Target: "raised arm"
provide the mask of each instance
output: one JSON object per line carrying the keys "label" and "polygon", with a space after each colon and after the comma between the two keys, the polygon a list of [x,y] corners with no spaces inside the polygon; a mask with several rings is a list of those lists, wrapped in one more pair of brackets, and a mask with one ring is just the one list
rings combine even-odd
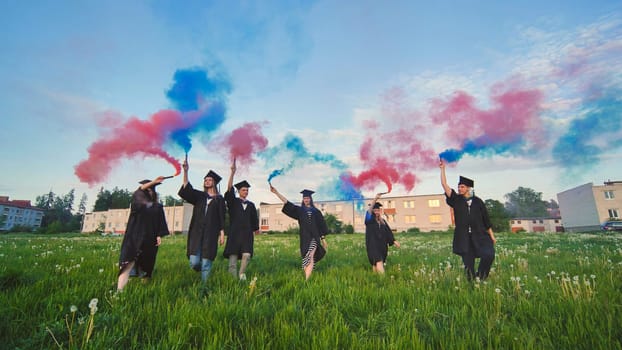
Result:
{"label": "raised arm", "polygon": [[271,185],[270,186],[270,191],[276,195],[283,203],[287,203],[289,201],[283,195],[279,193],[277,189]]}
{"label": "raised arm", "polygon": [[441,158],[439,166],[440,170],[441,184],[445,193],[447,197],[451,197],[451,188],[447,183],[445,169],[445,164]]}
{"label": "raised arm", "polygon": [[371,203],[368,210],[370,214],[373,214],[373,208],[375,204],[380,198],[382,194],[383,193],[377,193]]}
{"label": "raised arm", "polygon": [[183,172],[183,186],[181,187],[186,187],[186,186],[188,183],[188,172],[189,166],[187,160],[187,155],[182,164]]}
{"label": "raised arm", "polygon": [[236,158],[234,158],[230,169],[231,169],[231,172],[229,177],[226,191],[232,190],[233,184],[234,175],[236,171]]}
{"label": "raised arm", "polygon": [[140,187],[141,190],[145,190],[150,187],[154,186],[163,182],[164,178],[163,176],[160,176],[148,183],[142,184]]}

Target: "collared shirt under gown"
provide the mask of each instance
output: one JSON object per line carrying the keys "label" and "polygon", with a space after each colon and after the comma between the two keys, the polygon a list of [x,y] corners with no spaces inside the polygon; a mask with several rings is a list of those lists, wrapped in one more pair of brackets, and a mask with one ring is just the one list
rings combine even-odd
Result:
{"label": "collared shirt under gown", "polygon": [[494,254],[494,244],[487,230],[492,227],[486,207],[484,203],[479,197],[473,196],[468,200],[463,196],[458,194],[452,189],[451,195],[446,197],[446,203],[453,208],[454,214],[455,225],[453,241],[453,252],[458,255],[462,255],[469,252],[471,244],[475,250],[475,256],[480,257],[482,253],[486,252]]}
{"label": "collared shirt under gown", "polygon": [[232,188],[225,193],[225,199],[229,214],[230,226],[227,234],[228,238],[223,255],[226,259],[231,255],[237,255],[240,259],[243,253],[249,253],[253,256],[254,232],[259,229],[259,222],[256,208],[253,202],[236,197]]}
{"label": "collared shirt under gown", "polygon": [[187,256],[196,255],[199,251],[202,258],[211,260],[215,259],[217,252],[219,232],[224,229],[225,213],[225,203],[224,198],[220,195],[210,197],[205,191],[195,190],[189,182],[185,187],[183,185],[177,194],[188,202],[193,205],[193,212],[188,232],[187,249]]}

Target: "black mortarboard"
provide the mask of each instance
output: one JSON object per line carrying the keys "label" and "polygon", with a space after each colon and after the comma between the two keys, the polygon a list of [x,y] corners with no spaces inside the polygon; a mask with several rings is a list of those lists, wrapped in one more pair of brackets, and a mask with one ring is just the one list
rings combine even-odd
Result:
{"label": "black mortarboard", "polygon": [[205,175],[205,177],[203,178],[210,177],[214,180],[214,184],[218,184],[221,180],[222,179],[221,176],[220,176],[212,170],[208,170],[210,171]]}
{"label": "black mortarboard", "polygon": [[375,202],[374,207],[373,205],[373,209],[378,209],[382,207],[382,204],[378,202]]}
{"label": "black mortarboard", "polygon": [[474,186],[474,181],[471,179],[461,176],[459,178],[459,185],[462,184],[469,187],[473,188]]}
{"label": "black mortarboard", "polygon": [[245,188],[249,188],[251,187],[249,183],[245,180],[242,181],[234,185],[236,188],[236,189],[240,190],[242,188],[247,187]]}
{"label": "black mortarboard", "polygon": [[304,197],[311,197],[312,194],[315,193],[314,191],[306,189],[304,189],[304,190],[300,192],[303,196]]}

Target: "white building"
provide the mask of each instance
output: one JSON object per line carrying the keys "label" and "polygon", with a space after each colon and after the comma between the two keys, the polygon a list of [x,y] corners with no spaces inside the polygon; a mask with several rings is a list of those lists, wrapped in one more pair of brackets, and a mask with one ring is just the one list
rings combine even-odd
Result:
{"label": "white building", "polygon": [[[94,212],[85,214],[81,232],[92,232],[99,231],[107,233],[124,234],[131,209],[111,209],[107,211]],[[164,209],[166,221],[170,232],[178,232],[187,233],[193,209],[192,205],[184,202],[183,206],[165,206]]]}
{"label": "white building", "polygon": [[14,226],[29,227],[34,230],[40,227],[44,214],[44,210],[32,206],[30,200],[9,200],[9,196],[0,196],[0,214],[3,218],[3,223],[0,227],[0,231],[4,231],[12,229]]}
{"label": "white building", "polygon": [[587,231],[595,231],[600,229],[600,224],[611,219],[620,219],[620,215],[622,207],[622,181],[608,181],[601,185],[593,185],[593,183],[588,183],[562,192],[557,194],[558,201],[563,224],[566,231],[574,232]]}
{"label": "white building", "polygon": [[514,218],[510,220],[510,226],[511,232],[564,232],[564,227],[563,227],[561,218],[547,218],[539,217],[535,218],[527,217],[522,218]]}
{"label": "white building", "polygon": [[[389,197],[382,197],[379,202],[383,205],[383,210],[389,226],[395,231],[399,232],[406,231],[411,228],[417,228],[423,232],[447,230],[453,223],[453,216],[450,207],[446,204],[444,194]],[[355,232],[365,232],[364,219],[371,199],[364,200],[334,201],[314,201],[315,206],[325,215],[332,214],[345,225],[353,225]],[[297,221],[290,218],[281,212],[283,203],[270,204],[261,202],[260,207],[260,227],[262,231],[284,231],[292,227],[298,227]]]}

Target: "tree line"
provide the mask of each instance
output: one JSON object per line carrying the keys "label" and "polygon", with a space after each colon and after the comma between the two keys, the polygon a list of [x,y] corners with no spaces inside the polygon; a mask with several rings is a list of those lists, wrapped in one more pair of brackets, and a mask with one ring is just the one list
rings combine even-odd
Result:
{"label": "tree line", "polygon": [[[557,202],[553,200],[546,201],[542,199],[542,192],[538,192],[532,189],[520,186],[514,191],[505,195],[505,203],[492,199],[486,199],[485,204],[488,210],[494,230],[500,232],[509,231],[509,219],[514,218],[524,218],[547,217],[558,208]],[[57,195],[52,191],[36,197],[35,206],[43,210],[44,215],[39,233],[80,232],[86,208],[87,196],[83,193],[75,208],[75,190],[71,189],[67,194]],[[132,194],[129,190],[114,187],[111,191],[102,187],[98,193],[91,211],[106,211],[110,209],[126,209],[130,206]],[[345,225],[333,215],[327,214],[326,219],[330,231],[334,233],[353,233],[353,226]],[[168,195],[160,199],[164,206],[182,205],[184,200]],[[14,227],[13,231],[25,231],[29,228],[21,227]]]}

